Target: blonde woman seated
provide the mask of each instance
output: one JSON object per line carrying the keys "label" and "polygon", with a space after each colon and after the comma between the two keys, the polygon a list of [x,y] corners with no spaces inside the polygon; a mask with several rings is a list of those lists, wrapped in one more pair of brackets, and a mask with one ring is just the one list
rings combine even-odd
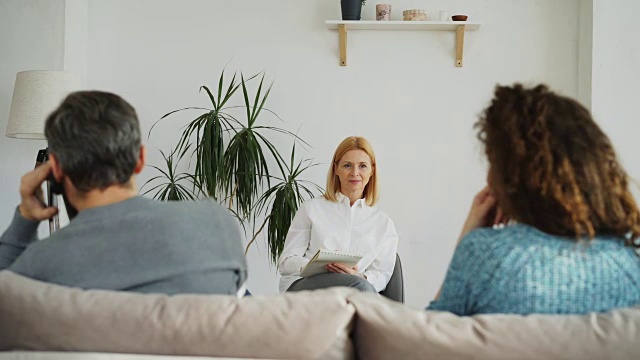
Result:
{"label": "blonde woman seated", "polygon": [[[323,197],[309,200],[300,207],[291,224],[279,262],[279,270],[282,276],[280,283],[280,292],[289,291],[311,290],[336,286],[352,287],[367,292],[379,292],[385,289],[394,269],[398,238],[393,221],[385,214],[374,206],[378,197],[376,160],[372,147],[366,139],[354,136],[344,139],[336,149],[328,175],[326,191]],[[327,272],[303,278],[300,277],[301,271],[319,249],[337,250],[364,255],[358,264],[352,268],[340,263],[329,264],[325,267]]]}

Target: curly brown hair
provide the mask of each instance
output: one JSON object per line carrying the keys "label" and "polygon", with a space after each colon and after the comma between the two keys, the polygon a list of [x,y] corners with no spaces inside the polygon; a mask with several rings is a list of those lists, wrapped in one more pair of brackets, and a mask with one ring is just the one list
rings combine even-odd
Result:
{"label": "curly brown hair", "polygon": [[549,234],[591,239],[597,235],[613,235],[625,238],[629,246],[640,247],[634,240],[640,235],[640,214],[634,199],[629,190],[627,174],[619,163],[610,140],[593,120],[588,110],[574,100],[551,92],[544,84],[528,89],[516,83],[513,87],[497,86],[491,103],[475,125],[490,164],[489,181],[505,214],[515,220],[535,227]]}

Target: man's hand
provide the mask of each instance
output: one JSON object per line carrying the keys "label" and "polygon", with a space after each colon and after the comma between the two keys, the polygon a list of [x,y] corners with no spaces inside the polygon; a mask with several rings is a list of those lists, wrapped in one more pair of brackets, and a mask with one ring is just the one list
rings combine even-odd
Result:
{"label": "man's hand", "polygon": [[364,277],[363,275],[358,272],[358,267],[357,265],[352,268],[340,263],[332,263],[325,266],[325,267],[329,272],[338,273],[350,274],[359,276]]}
{"label": "man's hand", "polygon": [[20,189],[21,203],[18,209],[22,217],[32,221],[39,221],[48,219],[57,214],[58,209],[54,207],[47,207],[44,202],[41,188],[41,184],[46,180],[51,170],[51,166],[48,162],[39,166],[34,170],[24,175],[21,179]]}

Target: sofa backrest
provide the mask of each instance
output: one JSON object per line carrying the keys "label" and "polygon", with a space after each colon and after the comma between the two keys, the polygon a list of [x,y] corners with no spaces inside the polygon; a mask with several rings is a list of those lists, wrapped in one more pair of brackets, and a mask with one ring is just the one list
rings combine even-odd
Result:
{"label": "sofa backrest", "polygon": [[27,278],[8,271],[0,271],[0,350],[84,351],[168,355],[186,355],[285,359],[352,359],[355,355],[350,337],[354,316],[354,307],[347,303],[346,296],[356,291],[345,288],[271,296],[257,296],[240,299],[231,296],[138,294],[103,290],[83,290],[45,283]]}
{"label": "sofa backrest", "polygon": [[461,317],[445,312],[415,310],[375,295],[356,293],[347,298],[356,308],[356,324],[353,337],[358,358],[365,359],[521,359],[640,359],[640,307],[615,310],[609,313],[578,315],[478,315],[470,317]]}
{"label": "sofa backrest", "polygon": [[0,350],[76,351],[168,355],[184,355],[286,359],[350,359],[355,356],[364,359],[640,359],[640,308],[619,309],[609,313],[566,316],[542,315],[481,315],[470,317],[459,317],[450,313],[416,310],[374,294],[365,294],[346,288],[288,293],[272,296],[257,296],[240,299],[230,296],[141,294],[96,290],[82,290],[35,281],[7,271],[0,271]]}

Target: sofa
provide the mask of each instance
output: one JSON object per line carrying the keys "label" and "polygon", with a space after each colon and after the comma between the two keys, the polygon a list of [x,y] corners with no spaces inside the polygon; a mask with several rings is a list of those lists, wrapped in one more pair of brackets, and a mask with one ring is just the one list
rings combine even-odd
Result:
{"label": "sofa", "polygon": [[608,313],[580,315],[483,315],[460,317],[444,312],[415,310],[375,294],[363,294],[351,289],[341,288],[275,295],[239,298],[219,295],[182,295],[140,294],[100,290],[84,290],[40,282],[6,271],[0,271],[0,359],[175,360],[196,360],[213,358],[298,359],[634,359],[640,358],[640,308],[617,309]]}

